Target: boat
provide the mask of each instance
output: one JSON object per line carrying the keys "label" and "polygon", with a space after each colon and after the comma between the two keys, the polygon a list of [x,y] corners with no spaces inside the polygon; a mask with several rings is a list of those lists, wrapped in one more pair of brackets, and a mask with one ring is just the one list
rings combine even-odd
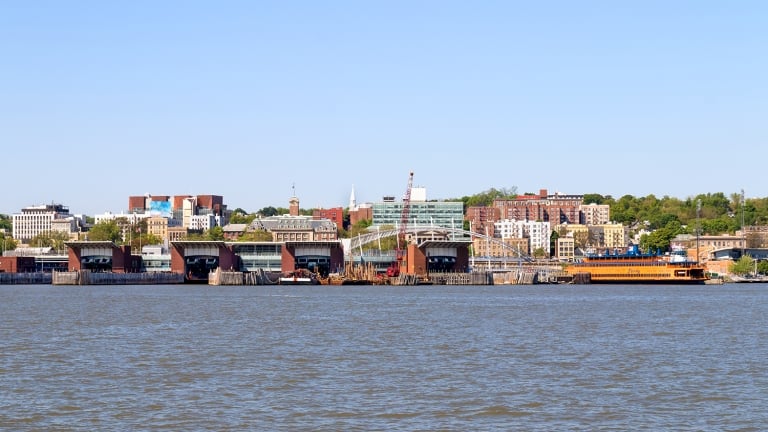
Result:
{"label": "boat", "polygon": [[742,274],[733,274],[729,277],[731,281],[737,283],[768,283],[768,275],[758,273],[757,263],[758,261],[754,259],[754,271],[750,273]]}
{"label": "boat", "polygon": [[279,279],[279,284],[284,285],[318,285],[321,283],[318,279],[316,274],[305,269],[297,269],[295,271],[283,274]]}
{"label": "boat", "polygon": [[735,283],[768,283],[768,276],[756,274],[736,275],[735,274],[730,276],[730,280]]}
{"label": "boat", "polygon": [[574,281],[582,281],[588,283],[608,283],[625,284],[629,283],[648,284],[705,284],[709,277],[704,266],[695,261],[690,260],[685,256],[684,251],[674,251],[669,255],[654,253],[641,253],[637,245],[631,245],[626,251],[620,252],[597,254],[586,255],[582,260],[569,265],[564,270],[573,277]]}

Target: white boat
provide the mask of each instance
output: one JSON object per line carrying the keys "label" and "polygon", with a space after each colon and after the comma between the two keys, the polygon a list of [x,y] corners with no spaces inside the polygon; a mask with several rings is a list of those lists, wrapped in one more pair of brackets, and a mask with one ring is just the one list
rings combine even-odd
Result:
{"label": "white boat", "polygon": [[303,269],[299,269],[284,275],[279,278],[279,284],[284,285],[316,285],[320,283],[315,274]]}

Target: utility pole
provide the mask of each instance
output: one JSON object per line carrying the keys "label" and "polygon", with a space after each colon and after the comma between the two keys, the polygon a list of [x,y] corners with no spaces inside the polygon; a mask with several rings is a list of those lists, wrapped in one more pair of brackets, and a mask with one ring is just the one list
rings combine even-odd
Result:
{"label": "utility pole", "polygon": [[745,228],[745,196],[744,191],[745,190],[741,189],[741,202],[742,216],[741,221],[742,243],[742,256],[744,256],[746,247]]}
{"label": "utility pole", "polygon": [[700,222],[699,220],[701,208],[701,199],[697,199],[697,207],[696,234],[696,263],[698,263],[700,256],[699,248],[700,226]]}

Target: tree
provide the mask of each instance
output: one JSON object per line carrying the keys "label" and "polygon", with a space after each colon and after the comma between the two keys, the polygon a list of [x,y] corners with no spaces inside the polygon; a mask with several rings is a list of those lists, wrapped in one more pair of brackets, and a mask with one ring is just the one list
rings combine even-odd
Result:
{"label": "tree", "polygon": [[649,234],[643,235],[640,240],[640,247],[642,250],[657,251],[667,251],[673,238],[678,235],[684,233],[684,229],[678,221],[670,221],[665,227],[657,229]]}
{"label": "tree", "polygon": [[189,230],[185,236],[184,235],[184,240],[193,241],[197,241],[208,240],[202,232],[190,231]]}
{"label": "tree", "polygon": [[590,236],[589,231],[575,231],[573,234],[575,248],[580,249],[584,249],[589,246]]}
{"label": "tree", "polygon": [[750,274],[754,272],[755,266],[755,260],[751,256],[747,255],[743,255],[736,262],[732,263],[729,267],[729,272],[733,274],[742,275]]}
{"label": "tree", "polygon": [[586,204],[603,204],[606,200],[606,198],[599,194],[593,194],[584,194],[583,197],[583,203]]}
{"label": "tree", "polygon": [[449,199],[445,201],[463,201],[465,210],[467,207],[484,206],[491,206],[496,199],[510,199],[514,198],[518,195],[516,186],[511,188],[503,188],[499,189],[491,188],[487,190],[471,196],[465,196],[459,199]]}
{"label": "tree", "polygon": [[122,230],[115,220],[111,220],[109,221],[103,221],[91,227],[87,234],[87,239],[91,241],[110,241],[117,243],[122,240]]}
{"label": "tree", "polygon": [[35,236],[29,241],[29,245],[33,247],[50,247],[57,251],[63,251],[65,247],[64,243],[69,240],[69,235],[60,231],[44,231]]}
{"label": "tree", "polygon": [[759,261],[757,265],[757,272],[762,275],[764,275],[768,274],[768,261],[763,260],[765,261]]}
{"label": "tree", "polygon": [[618,223],[621,223],[627,225],[631,225],[638,221],[636,208],[637,206],[635,198],[630,195],[624,195],[610,207],[611,218]]}
{"label": "tree", "polygon": [[372,220],[360,220],[346,230],[343,229],[339,230],[339,237],[344,238],[350,238],[367,233],[368,228],[372,225]]}
{"label": "tree", "polygon": [[[257,214],[263,217],[268,217],[275,216],[279,214],[278,209],[274,208],[276,207],[268,206],[270,207],[265,207],[258,211]],[[287,210],[286,208],[286,212],[287,214]]]}
{"label": "tree", "polygon": [[557,249],[557,242],[560,237],[560,235],[557,230],[553,230],[550,236],[550,256],[554,256]]}
{"label": "tree", "polygon": [[12,229],[12,220],[9,216],[4,214],[0,214],[0,229],[5,229],[9,233]]}
{"label": "tree", "polygon": [[259,216],[255,214],[234,213],[230,216],[229,223],[234,224],[249,224]]}
{"label": "tree", "polygon": [[237,238],[237,242],[269,242],[273,241],[273,237],[271,233],[267,231],[261,230],[255,231],[250,231],[243,234]]}
{"label": "tree", "polygon": [[701,233],[706,233],[712,235],[718,235],[726,233],[734,233],[737,229],[737,222],[732,218],[725,216],[721,216],[715,219],[704,219],[700,221],[700,224],[702,229]]}
{"label": "tree", "polygon": [[143,236],[144,243],[142,244],[151,245],[159,245],[163,243],[163,239],[160,237],[156,235],[149,233]]}
{"label": "tree", "polygon": [[7,250],[13,250],[17,248],[17,242],[12,237],[7,237],[4,233],[0,233],[0,255]]}
{"label": "tree", "polygon": [[205,236],[208,240],[215,241],[221,241],[225,240],[222,227],[218,226],[214,226],[205,232]]}

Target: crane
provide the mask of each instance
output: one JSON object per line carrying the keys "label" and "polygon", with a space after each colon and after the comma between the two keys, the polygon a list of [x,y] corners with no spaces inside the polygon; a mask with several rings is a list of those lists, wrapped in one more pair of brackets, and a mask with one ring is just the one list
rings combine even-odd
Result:
{"label": "crane", "polygon": [[[405,258],[405,252],[407,251],[406,236],[408,222],[410,211],[410,204],[413,176],[414,174],[412,170],[409,174],[407,189],[404,196],[400,222],[397,239],[396,261],[391,264],[387,271],[387,276],[398,276],[404,260]],[[406,250],[401,249],[401,241],[405,249]]]}
{"label": "crane", "polygon": [[405,241],[408,221],[409,219],[411,194],[413,178],[414,173],[410,171],[406,192],[404,196],[400,222],[398,238],[398,243],[401,239],[405,246]]}

